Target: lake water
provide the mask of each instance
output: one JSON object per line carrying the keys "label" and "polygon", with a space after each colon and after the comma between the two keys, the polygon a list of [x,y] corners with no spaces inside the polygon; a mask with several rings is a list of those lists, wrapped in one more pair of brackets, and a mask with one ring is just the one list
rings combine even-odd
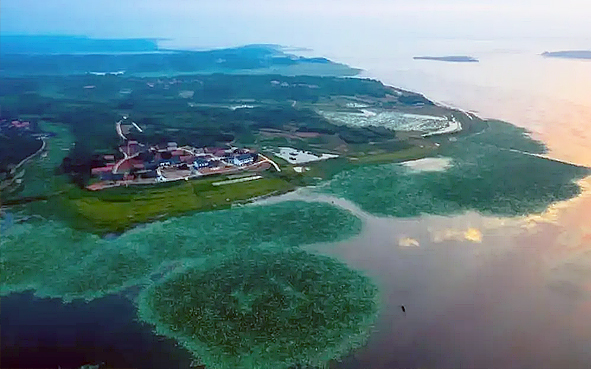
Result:
{"label": "lake water", "polygon": [[175,341],[153,336],[151,326],[136,321],[136,309],[131,299],[123,295],[111,295],[88,303],[79,300],[69,304],[64,304],[58,299],[37,299],[31,292],[2,297],[2,313],[0,317],[2,345],[2,368],[78,368],[83,365],[107,363],[110,367],[129,368],[168,368],[172,367],[185,368],[189,367],[193,360],[190,354],[177,348]]}
{"label": "lake water", "polygon": [[[343,243],[327,252],[336,253],[352,266],[366,271],[378,280],[383,294],[383,314],[369,345],[337,366],[344,368],[416,368],[423,367],[460,368],[587,368],[591,362],[591,325],[588,318],[591,311],[591,198],[588,191],[591,182],[587,179],[581,182],[585,190],[580,197],[554,206],[542,215],[525,218],[499,219],[472,213],[454,217],[425,216],[407,220],[367,217],[365,232],[356,239]],[[372,50],[371,46],[331,51],[328,56],[365,69],[364,76],[381,79],[385,83],[423,93],[430,99],[477,113],[481,116],[502,119],[531,130],[534,137],[543,140],[549,148],[549,156],[583,165],[591,165],[591,61],[541,58],[539,54],[546,50],[588,48],[588,40],[512,40],[421,40],[384,42],[379,50]],[[480,59],[480,63],[450,63],[411,60],[415,55],[470,55]],[[472,230],[478,230],[478,237],[470,237]],[[406,314],[401,311],[400,305],[406,305]]]}

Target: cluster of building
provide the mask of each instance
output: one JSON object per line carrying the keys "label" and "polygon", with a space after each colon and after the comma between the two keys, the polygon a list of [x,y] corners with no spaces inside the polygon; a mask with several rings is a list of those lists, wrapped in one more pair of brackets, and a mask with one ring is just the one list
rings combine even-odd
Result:
{"label": "cluster of building", "polygon": [[0,131],[11,130],[28,131],[32,130],[32,126],[30,122],[26,121],[16,120],[1,119],[3,120],[0,120]]}
{"label": "cluster of building", "polygon": [[175,142],[169,142],[152,146],[143,144],[130,138],[131,134],[144,132],[138,125],[125,117],[116,124],[116,130],[121,139],[118,156],[112,155],[103,155],[91,169],[91,175],[101,181],[87,187],[96,190],[117,185],[144,184],[173,181],[192,178],[214,174],[224,174],[249,169],[264,170],[270,166],[266,158],[260,156],[255,152],[249,149],[233,147],[211,147],[197,148],[189,146],[180,146]]}
{"label": "cluster of building", "polygon": [[0,119],[0,133],[5,135],[12,136],[10,135],[28,136],[33,137],[38,139],[42,139],[55,136],[55,133],[49,132],[41,132],[35,123],[18,119]]}
{"label": "cluster of building", "polygon": [[113,155],[103,155],[104,165],[99,167],[92,168],[91,174],[103,181],[135,181],[150,180],[158,182],[162,182],[202,176],[210,174],[222,173],[229,170],[241,169],[257,162],[258,154],[248,149],[236,148],[209,148],[180,147],[174,142],[169,142],[163,145],[158,145],[150,147],[141,144],[136,141],[129,140],[119,148],[124,157],[115,162]]}

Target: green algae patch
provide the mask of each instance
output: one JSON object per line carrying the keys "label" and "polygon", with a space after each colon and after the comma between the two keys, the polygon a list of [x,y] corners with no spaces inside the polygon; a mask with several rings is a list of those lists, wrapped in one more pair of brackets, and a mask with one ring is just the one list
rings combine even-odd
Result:
{"label": "green algae patch", "polygon": [[208,368],[224,369],[228,368],[277,369],[294,367],[323,366],[331,360],[338,359],[364,344],[376,319],[378,309],[377,290],[368,278],[329,257],[313,255],[300,250],[250,249],[229,257],[212,261],[174,273],[164,280],[145,290],[138,300],[140,319],[154,325],[157,333],[176,339],[189,350]]}
{"label": "green algae patch", "polygon": [[327,204],[292,201],[263,206],[253,205],[227,210],[197,214],[144,225],[111,239],[102,238],[96,235],[72,229],[60,222],[38,221],[14,225],[0,236],[0,295],[34,289],[38,295],[61,298],[67,300],[82,298],[89,300],[117,292],[126,287],[146,282],[151,275],[158,272],[163,266],[178,262],[237,252],[239,248],[260,247],[271,243],[282,248],[293,248],[303,245],[341,240],[357,234],[361,231],[362,221],[349,212]]}
{"label": "green algae patch", "polygon": [[590,174],[590,169],[543,158],[536,155],[544,151],[543,145],[525,135],[524,131],[506,123],[489,121],[489,128],[477,134],[466,136],[459,135],[451,142],[442,142],[439,154],[450,161],[451,165],[441,170],[418,170],[402,163],[360,167],[338,174],[320,190],[344,197],[358,204],[365,210],[374,214],[401,217],[419,216],[424,213],[443,215],[471,210],[503,216],[515,216],[544,211],[551,203],[569,199],[579,194],[580,189],[576,181]]}

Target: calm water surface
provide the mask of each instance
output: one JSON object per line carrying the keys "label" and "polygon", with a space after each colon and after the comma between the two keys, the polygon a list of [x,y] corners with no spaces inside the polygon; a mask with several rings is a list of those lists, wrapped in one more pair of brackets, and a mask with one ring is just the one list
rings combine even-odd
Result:
{"label": "calm water surface", "polygon": [[[499,219],[472,213],[451,217],[428,216],[407,220],[366,217],[366,230],[359,238],[338,245],[327,251],[338,255],[352,265],[375,277],[382,289],[383,313],[368,346],[351,356],[337,367],[349,368],[588,368],[591,364],[591,211],[590,180],[581,181],[584,191],[579,198],[553,206],[543,214],[525,218]],[[542,58],[538,54],[546,50],[588,47],[588,40],[511,41],[415,40],[411,42],[394,42],[380,51],[368,49],[358,53],[344,52],[337,59],[365,68],[364,75],[419,92],[434,100],[477,113],[481,116],[502,119],[531,130],[534,137],[543,140],[549,146],[549,156],[591,167],[591,62]],[[457,64],[411,60],[414,55],[459,55],[473,55],[482,61],[477,64]],[[405,304],[406,314],[399,308]]]}

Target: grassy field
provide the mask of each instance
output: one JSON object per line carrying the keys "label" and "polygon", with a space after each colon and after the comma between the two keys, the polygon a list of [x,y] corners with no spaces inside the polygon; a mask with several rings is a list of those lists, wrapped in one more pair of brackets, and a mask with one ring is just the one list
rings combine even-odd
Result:
{"label": "grassy field", "polygon": [[218,182],[224,178],[218,177],[214,179],[196,180],[187,182],[168,184],[163,184],[147,187],[136,186],[127,188],[116,188],[95,192],[80,190],[70,191],[67,199],[73,211],[81,217],[77,221],[78,228],[86,228],[100,233],[113,232],[120,232],[134,225],[193,211],[204,211],[227,208],[236,202],[243,202],[256,197],[291,191],[295,186],[280,178],[264,178],[253,181],[215,186],[211,183]]}

